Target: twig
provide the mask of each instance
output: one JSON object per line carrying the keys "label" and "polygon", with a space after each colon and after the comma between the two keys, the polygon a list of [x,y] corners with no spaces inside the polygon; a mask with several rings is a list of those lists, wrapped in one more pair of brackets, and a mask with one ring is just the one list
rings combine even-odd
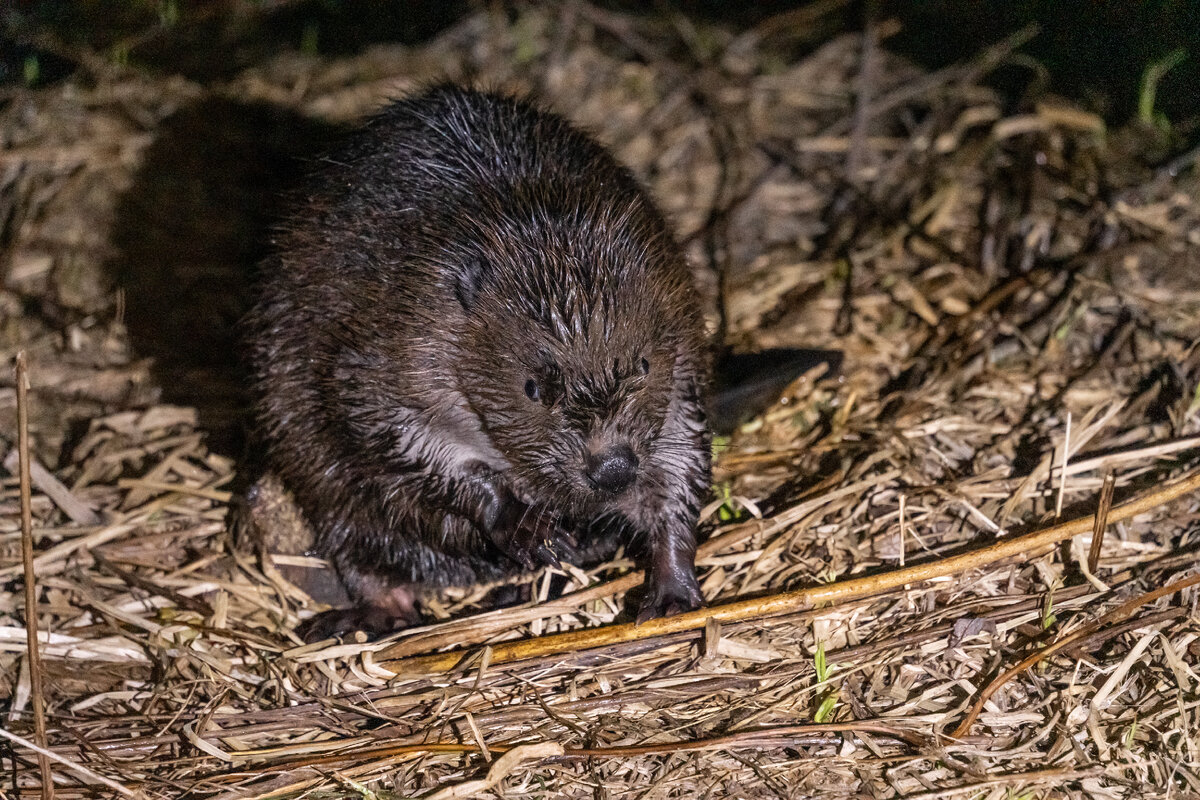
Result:
{"label": "twig", "polygon": [[[891,737],[918,748],[928,745],[925,736],[887,724],[865,720],[857,720],[845,722],[823,723],[808,723],[770,728],[745,730],[726,735],[688,741],[593,748],[568,749],[563,757],[617,757],[628,758],[634,756],[661,753],[690,752],[719,749],[733,746],[742,747],[760,747],[781,746],[805,737],[821,737],[831,733],[853,733],[864,732]],[[892,723],[898,720],[892,719],[887,722]]]}
{"label": "twig", "polygon": [[[94,526],[101,522],[100,516],[89,506],[78,498],[50,472],[35,460],[31,458],[29,466],[32,484],[47,496],[74,522],[83,526]],[[4,467],[11,473],[17,473],[19,456],[17,450],[12,450],[3,460]]]}
{"label": "twig", "polygon": [[47,745],[41,663],[37,637],[37,595],[35,581],[32,524],[32,499],[28,418],[28,377],[25,351],[19,351],[15,359],[15,371],[18,438],[19,477],[22,552],[24,571],[25,618],[32,706],[41,780],[41,793],[43,800],[52,800],[54,795],[53,778],[46,752]]}
{"label": "twig", "polygon": [[862,36],[862,46],[858,76],[855,82],[856,94],[846,162],[846,182],[853,186],[862,188],[859,174],[863,166],[868,127],[868,111],[875,86],[878,43],[879,35],[879,2],[868,2],[866,6],[865,30]]}
{"label": "twig", "polygon": [[159,585],[136,574],[121,568],[112,562],[100,551],[92,551],[92,556],[99,569],[110,572],[119,578],[128,586],[139,588],[151,594],[160,596],[169,600],[181,609],[187,609],[198,613],[207,618],[213,615],[213,608],[202,599],[186,596],[167,587]]}
{"label": "twig", "polygon": [[1008,681],[1051,655],[1096,633],[1107,624],[1120,622],[1130,616],[1139,608],[1162,597],[1200,583],[1200,573],[1164,587],[1145,593],[1126,602],[1086,626],[1022,659],[1018,664],[996,677],[982,689],[963,720],[949,736],[955,740],[965,736],[988,700]]}
{"label": "twig", "polygon": [[[1039,31],[1038,25],[1030,25],[1013,33],[1004,39],[990,46],[967,63],[954,64],[906,83],[873,101],[866,111],[867,120],[872,120],[919,97],[953,83],[967,84],[992,71],[1016,50],[1036,36]],[[821,133],[829,136],[845,134],[854,122],[844,117]]]}
{"label": "twig", "polygon": [[142,796],[119,783],[95,772],[82,765],[71,761],[53,752],[0,727],[0,737],[7,739],[15,744],[38,753],[40,759],[49,759],[61,764],[68,769],[102,784],[127,797],[136,798]]}
{"label": "twig", "polygon": [[[394,660],[435,651],[444,647],[465,647],[483,640],[490,641],[497,633],[532,621],[572,612],[588,603],[633,589],[644,581],[644,572],[637,570],[565,595],[555,600],[525,607],[502,608],[439,624],[423,631],[409,631],[404,637],[382,649],[380,658]],[[698,560],[715,555],[753,535],[768,537],[841,497],[854,495],[876,484],[892,479],[895,475],[887,474],[870,479],[837,486],[843,475],[836,473],[801,496],[803,501],[773,518],[765,525],[757,520],[737,526],[702,543],[697,550]]]}
{"label": "twig", "polygon": [[[703,628],[710,618],[725,623],[805,611],[820,605],[833,604],[875,595],[909,584],[917,583],[985,566],[1007,558],[1020,557],[1043,550],[1092,528],[1094,516],[1087,516],[1017,537],[1000,540],[988,546],[939,560],[869,576],[796,590],[760,598],[754,598],[649,621],[638,625],[631,623],[572,631],[545,637],[492,644],[492,662],[496,664],[608,646]],[[1110,513],[1110,522],[1127,519],[1200,489],[1200,473],[1194,473],[1153,493],[1120,505]],[[397,673],[416,674],[441,673],[453,669],[469,651],[457,650],[444,653],[383,661],[380,667]]]}
{"label": "twig", "polygon": [[[951,794],[962,794],[975,797],[988,796],[985,790],[990,787],[1020,785],[1024,786],[1050,782],[1063,783],[1089,777],[1105,775],[1103,769],[1092,768],[1073,770],[1056,768],[1028,772],[994,775],[972,783],[942,788],[916,794],[907,795],[907,800],[944,800]],[[1005,797],[1018,796],[1010,790]],[[1033,796],[1023,794],[1019,796]]]}
{"label": "twig", "polygon": [[185,495],[196,496],[222,503],[229,503],[233,497],[233,493],[206,487],[197,487],[163,481],[157,481],[127,478],[122,478],[117,481],[118,488],[148,490],[152,492],[173,492]]}
{"label": "twig", "polygon": [[[640,585],[644,579],[643,571],[634,570],[619,577],[587,587],[547,602],[497,609],[437,624],[428,628],[407,630],[400,639],[386,645],[381,652],[381,658],[394,660],[437,650],[441,648],[492,637],[498,632],[534,621],[572,612],[591,602],[628,591]],[[758,533],[765,534],[789,525],[793,516],[801,516],[844,493],[852,494],[863,489],[862,482],[846,485],[834,492],[819,494],[837,483],[835,479],[821,482],[805,497],[817,496],[775,519],[769,529],[756,528]],[[748,535],[746,526],[740,526],[702,543],[697,552],[698,559],[713,555]],[[311,653],[319,653],[325,645],[303,645],[285,653],[290,658],[306,658]],[[322,653],[314,658],[324,658],[326,654]]]}
{"label": "twig", "polygon": [[442,789],[430,796],[429,800],[452,800],[474,797],[488,791],[526,761],[541,762],[547,758],[562,755],[563,747],[559,742],[541,742],[516,746],[497,759],[490,767],[485,778],[469,781]]}
{"label": "twig", "polygon": [[[880,720],[876,719],[829,723],[811,723],[744,730],[724,735],[677,741],[601,747],[564,747],[554,760],[582,758],[630,758],[635,756],[739,748],[776,747],[794,743],[799,739],[827,735],[831,733],[871,733],[896,739],[916,748],[921,748],[931,744],[924,735],[894,726],[898,719]],[[450,753],[479,754],[478,745],[454,742],[432,742],[413,744],[396,744],[349,750],[345,749],[324,755],[298,757],[281,760],[255,768],[259,774],[290,771],[298,768],[328,765],[350,760],[365,761],[412,753]],[[504,754],[526,745],[492,744],[487,747],[492,754]],[[244,768],[225,773],[225,777],[245,775]]]}
{"label": "twig", "polygon": [[728,50],[743,53],[751,52],[767,39],[784,34],[800,40],[821,29],[819,24],[822,18],[832,15],[849,4],[846,0],[817,0],[799,8],[786,11],[766,18],[734,39],[729,45]]}
{"label": "twig", "polygon": [[1098,561],[1112,503],[1115,486],[1115,478],[1111,470],[1105,473],[1102,484],[1088,558],[1088,573],[1094,576],[1098,565]]}
{"label": "twig", "polygon": [[1061,471],[1059,491],[1056,502],[1055,517],[1057,519],[1061,517],[1063,502],[1066,486],[1068,461],[1069,461],[1072,414],[1068,411],[1066,419],[1066,427],[1064,435],[1063,447],[1061,463]]}

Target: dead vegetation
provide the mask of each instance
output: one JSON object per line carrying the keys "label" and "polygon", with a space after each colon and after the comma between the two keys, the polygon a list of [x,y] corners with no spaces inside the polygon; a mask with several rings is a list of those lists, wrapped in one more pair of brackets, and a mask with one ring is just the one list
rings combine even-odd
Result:
{"label": "dead vegetation", "polygon": [[[375,47],[354,58],[279,57],[216,85],[155,78],[109,64],[40,92],[7,90],[0,108],[0,211],[5,277],[0,303],[5,359],[27,352],[41,680],[56,797],[634,797],[1179,798],[1200,796],[1200,618],[1196,563],[1200,520],[1200,180],[1195,151],[1159,168],[1143,163],[1151,132],[1108,129],[1096,118],[1049,96],[1009,110],[982,80],[1021,45],[1021,35],[943,72],[925,74],[859,34],[833,38],[797,61],[781,61],[779,37],[794,37],[811,19],[777,20],[738,36],[677,20],[652,27],[578,2],[470,17],[421,48]],[[735,347],[826,347],[846,352],[842,375],[799,380],[774,407],[722,444],[699,569],[710,612],[632,628],[622,596],[641,581],[628,561],[532,578],[533,603],[481,612],[482,589],[444,598],[438,622],[382,642],[302,646],[288,631],[310,608],[295,589],[234,542],[227,512],[237,501],[235,459],[212,451],[196,410],[162,402],[163,374],[128,335],[113,228],[166,225],[143,207],[131,221],[123,194],[143,190],[147,155],[170,120],[201,103],[272,104],[334,126],[356,120],[386,99],[437,76],[533,91],[597,133],[647,181],[675,222],[711,295],[726,298],[713,322]],[[0,695],[9,698],[5,737],[35,738],[24,606],[16,455],[0,496]],[[2,796],[38,796],[38,754],[9,740]],[[15,454],[16,390],[10,377],[0,391],[3,443]],[[198,176],[175,175],[182,193]]]}

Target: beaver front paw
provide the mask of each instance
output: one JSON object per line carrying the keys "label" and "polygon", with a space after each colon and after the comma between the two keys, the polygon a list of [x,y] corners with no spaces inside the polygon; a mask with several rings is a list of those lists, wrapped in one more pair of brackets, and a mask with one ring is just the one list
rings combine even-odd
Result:
{"label": "beaver front paw", "polygon": [[527,570],[533,571],[539,565],[561,567],[561,563],[551,548],[551,544],[561,533],[558,524],[546,509],[531,506],[514,497],[509,497],[490,533],[491,540],[507,555]]}
{"label": "beaver front paw", "polygon": [[647,582],[647,593],[640,605],[636,621],[638,625],[654,618],[670,616],[700,608],[703,604],[703,598],[694,574],[687,572],[670,575],[662,579],[657,579],[652,575]]}

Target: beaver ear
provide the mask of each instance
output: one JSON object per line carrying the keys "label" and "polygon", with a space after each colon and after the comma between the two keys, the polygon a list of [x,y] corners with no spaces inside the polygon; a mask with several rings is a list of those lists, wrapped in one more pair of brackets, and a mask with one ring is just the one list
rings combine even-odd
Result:
{"label": "beaver ear", "polygon": [[455,294],[461,304],[466,311],[470,311],[474,305],[481,289],[488,270],[488,264],[482,257],[472,256],[463,260],[456,273]]}

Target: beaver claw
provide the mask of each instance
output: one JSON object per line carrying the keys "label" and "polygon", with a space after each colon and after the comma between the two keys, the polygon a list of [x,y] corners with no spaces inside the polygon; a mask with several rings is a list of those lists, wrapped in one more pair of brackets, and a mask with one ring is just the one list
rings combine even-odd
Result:
{"label": "beaver claw", "polygon": [[675,615],[700,608],[704,603],[694,574],[672,576],[667,580],[649,580],[647,587],[647,593],[640,605],[636,621],[639,625],[651,619]]}
{"label": "beaver claw", "polygon": [[550,546],[555,537],[559,535],[559,529],[555,521],[542,509],[532,507],[515,498],[511,498],[505,505],[491,533],[491,539],[503,552],[530,572],[540,566],[562,567],[560,561]]}

